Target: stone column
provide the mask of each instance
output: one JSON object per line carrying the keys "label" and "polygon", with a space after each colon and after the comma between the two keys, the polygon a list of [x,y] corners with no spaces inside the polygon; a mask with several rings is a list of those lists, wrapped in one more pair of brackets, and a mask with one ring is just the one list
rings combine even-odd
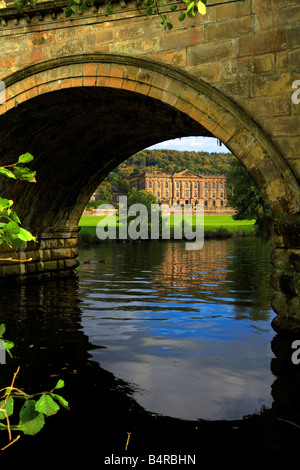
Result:
{"label": "stone column", "polygon": [[[38,243],[30,242],[26,243],[16,252],[7,248],[1,247],[0,262],[0,281],[13,278],[21,280],[29,277],[39,279],[47,277],[68,276],[76,274],[76,269],[79,264],[77,259],[78,253],[77,244],[78,246],[78,233],[80,229],[77,227],[68,228],[57,228],[46,230],[30,230],[37,237]],[[10,257],[21,260],[21,263],[4,260]]]}
{"label": "stone column", "polygon": [[276,332],[283,329],[291,331],[300,331],[300,216],[291,216],[274,222],[271,231],[271,243],[272,247],[271,260],[274,267],[274,271],[271,278],[271,283],[276,292],[272,300],[272,307],[277,315],[273,321],[273,326]]}

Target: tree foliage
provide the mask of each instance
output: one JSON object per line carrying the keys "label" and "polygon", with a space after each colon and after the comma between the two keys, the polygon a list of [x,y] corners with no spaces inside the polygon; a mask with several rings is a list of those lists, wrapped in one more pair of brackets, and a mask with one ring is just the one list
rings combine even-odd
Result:
{"label": "tree foliage", "polygon": [[[16,248],[20,246],[25,242],[30,241],[36,241],[36,238],[27,230],[21,227],[21,222],[18,216],[12,208],[13,204],[13,201],[5,198],[0,198],[0,244],[5,243],[12,248]],[[20,180],[33,183],[36,182],[36,172],[31,170],[27,167],[23,165],[30,162],[35,158],[29,153],[25,153],[19,157],[18,162],[0,167],[0,174],[13,180]]]}
{"label": "tree foliage", "polygon": [[[44,426],[46,418],[55,414],[59,411],[61,406],[69,411],[69,405],[66,399],[56,392],[64,387],[64,382],[60,378],[52,390],[33,394],[29,394],[14,386],[15,380],[19,371],[19,367],[14,375],[10,386],[5,387],[0,390],[0,426],[0,431],[4,431],[8,433],[8,444],[0,449],[4,450],[9,446],[14,443],[20,438],[20,433],[14,439],[12,432],[17,432],[32,436],[37,434]],[[4,344],[6,350],[12,357],[11,350],[15,344],[3,338],[6,329],[4,324],[0,324],[0,339]],[[18,415],[17,422],[13,423],[10,421]]]}
{"label": "tree foliage", "polygon": [[232,217],[237,220],[244,220],[246,219],[251,220],[255,219],[258,224],[270,218],[271,218],[271,212],[268,206],[264,200],[261,193],[254,184],[252,179],[246,169],[235,159],[231,164],[231,168],[227,175],[232,187],[232,193],[228,199],[228,204],[236,210],[236,214]]}

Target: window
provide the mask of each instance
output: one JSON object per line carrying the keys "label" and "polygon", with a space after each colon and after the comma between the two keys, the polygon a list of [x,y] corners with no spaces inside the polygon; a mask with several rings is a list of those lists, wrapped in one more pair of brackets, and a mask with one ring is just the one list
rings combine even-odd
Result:
{"label": "window", "polygon": [[205,198],[209,197],[206,195],[209,193],[205,192]]}
{"label": "window", "polygon": [[160,188],[160,182],[158,180],[157,184],[157,188]]}
{"label": "window", "polygon": [[176,197],[179,197],[179,191],[176,192]]}
{"label": "window", "polygon": [[212,188],[213,189],[215,189],[215,183],[213,181]]}
{"label": "window", "polygon": [[188,188],[188,184],[189,183],[185,182],[185,188]]}
{"label": "window", "polygon": [[189,194],[187,190],[185,193],[185,197],[188,198],[189,196]]}
{"label": "window", "polygon": [[194,196],[196,199],[197,195],[197,191],[194,192]]}
{"label": "window", "polygon": [[221,202],[221,206],[223,206],[223,199]]}
{"label": "window", "polygon": [[148,184],[150,189],[151,187],[152,189],[152,182],[150,180]]}
{"label": "window", "polygon": [[208,201],[206,199],[205,201],[205,206],[209,205],[208,204]]}
{"label": "window", "polygon": [[165,188],[168,188],[168,182],[166,180],[165,184]]}
{"label": "window", "polygon": [[221,192],[220,195],[221,198],[223,198],[223,192]]}
{"label": "window", "polygon": [[195,182],[194,184],[194,188],[197,189],[197,183]]}
{"label": "window", "polygon": [[223,189],[223,183],[220,183],[220,189]]}
{"label": "window", "polygon": [[165,192],[165,197],[168,197],[168,191]]}
{"label": "window", "polygon": [[205,183],[205,189],[209,188],[208,187],[208,183],[206,181]]}
{"label": "window", "polygon": [[157,191],[157,197],[160,197],[160,191]]}
{"label": "window", "polygon": [[215,200],[213,200],[213,206],[215,206]]}
{"label": "window", "polygon": [[176,188],[179,188],[179,182],[176,182]]}
{"label": "window", "polygon": [[213,192],[212,196],[214,199],[215,195],[215,192]]}

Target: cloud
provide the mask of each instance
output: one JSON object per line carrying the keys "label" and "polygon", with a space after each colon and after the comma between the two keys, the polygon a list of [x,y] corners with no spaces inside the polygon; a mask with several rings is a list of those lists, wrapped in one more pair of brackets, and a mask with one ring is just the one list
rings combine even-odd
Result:
{"label": "cloud", "polygon": [[224,153],[229,151],[225,145],[220,146],[217,139],[208,137],[194,137],[189,137],[179,138],[167,141],[162,142],[149,147],[149,149],[166,149],[170,150],[193,151],[199,151],[220,152]]}

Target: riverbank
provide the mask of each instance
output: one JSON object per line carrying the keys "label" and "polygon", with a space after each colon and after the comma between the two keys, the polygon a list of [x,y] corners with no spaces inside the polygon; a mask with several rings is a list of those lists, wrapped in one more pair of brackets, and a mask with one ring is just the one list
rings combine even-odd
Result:
{"label": "riverbank", "polygon": [[[255,236],[257,233],[257,227],[255,224],[255,220],[234,220],[232,216],[226,215],[218,215],[214,216],[208,215],[210,216],[204,216],[204,239],[217,239],[237,237]],[[80,228],[79,237],[79,245],[92,245],[101,243],[101,240],[97,237],[96,230],[98,222],[104,217],[98,216],[82,216],[79,223]],[[170,233],[170,238],[173,239],[174,227],[179,222],[171,218]],[[196,220],[194,215],[192,223],[194,232]],[[118,232],[118,220],[116,226]]]}

